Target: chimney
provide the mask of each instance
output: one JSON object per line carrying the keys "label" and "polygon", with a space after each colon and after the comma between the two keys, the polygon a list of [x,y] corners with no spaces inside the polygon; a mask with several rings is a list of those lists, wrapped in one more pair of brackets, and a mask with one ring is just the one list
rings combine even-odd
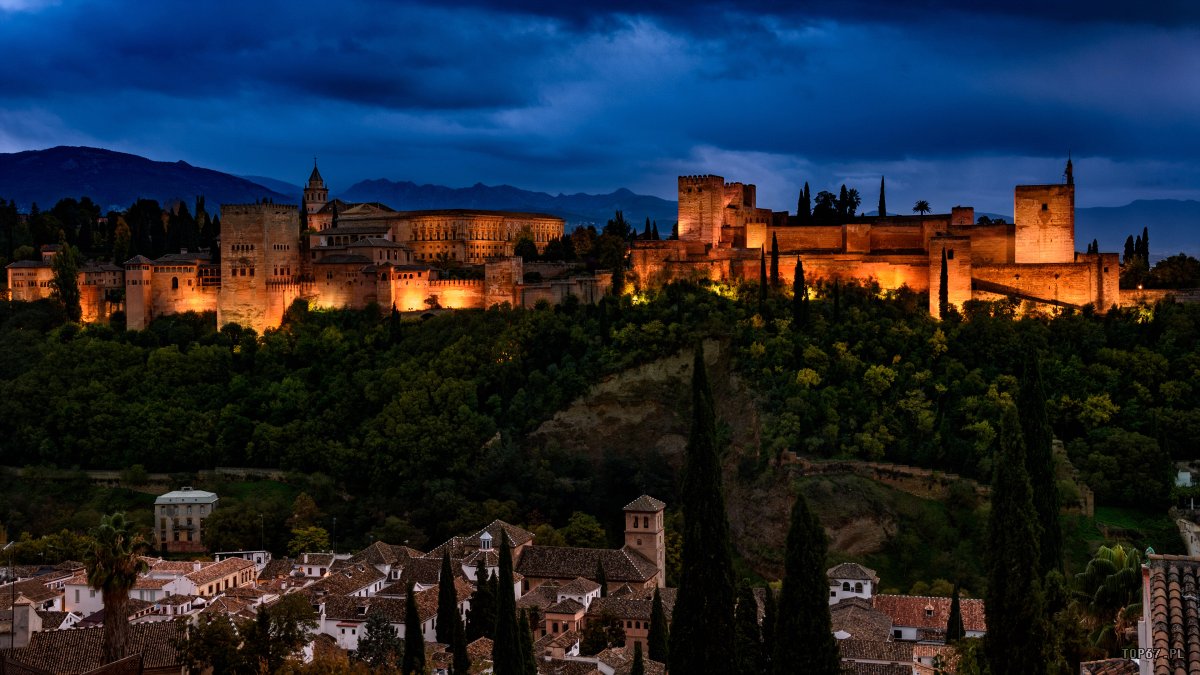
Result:
{"label": "chimney", "polygon": [[41,617],[35,611],[32,602],[23,596],[18,596],[17,602],[13,608],[13,621],[12,625],[13,637],[13,648],[20,648],[28,646],[33,632],[42,631]]}

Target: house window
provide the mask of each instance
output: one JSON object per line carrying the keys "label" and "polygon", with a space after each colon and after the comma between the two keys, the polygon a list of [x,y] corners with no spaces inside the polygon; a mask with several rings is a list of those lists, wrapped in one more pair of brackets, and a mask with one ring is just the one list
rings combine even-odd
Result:
{"label": "house window", "polygon": [[952,249],[947,249],[946,254],[947,252],[947,259],[949,260],[953,260],[954,258],[954,250]]}
{"label": "house window", "polygon": [[894,639],[902,639],[902,634],[901,630],[897,629],[893,631],[893,635]]}
{"label": "house window", "polygon": [[860,582],[855,584],[855,592],[858,593],[862,593],[863,591],[863,584]]}
{"label": "house window", "polygon": [[842,590],[845,591],[849,592],[851,589],[849,582],[843,582],[842,586]]}
{"label": "house window", "polygon": [[648,516],[644,516],[643,519],[643,528],[647,528],[649,527],[648,522]]}

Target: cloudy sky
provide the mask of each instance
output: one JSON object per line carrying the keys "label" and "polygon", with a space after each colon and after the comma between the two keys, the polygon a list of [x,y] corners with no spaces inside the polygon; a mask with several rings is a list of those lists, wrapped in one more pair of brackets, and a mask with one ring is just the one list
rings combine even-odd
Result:
{"label": "cloudy sky", "polygon": [[605,192],[621,187],[674,199],[677,174],[712,173],[759,185],[759,205],[794,210],[796,187],[808,179],[814,192],[846,183],[861,190],[866,207],[874,207],[880,174],[887,175],[890,210],[927,198],[938,211],[958,203],[1009,214],[1014,183],[1059,182],[1068,150],[1075,156],[1079,206],[1119,205],[1136,198],[1200,198],[1200,4],[1190,0],[1055,2],[1051,0],[852,0],[848,2],[563,1],[467,2],[184,2],[0,0],[0,153],[62,145],[93,145],[242,174],[266,175],[297,183],[306,178],[314,154],[335,191],[361,179],[382,177],[459,186],[480,182],[556,192]]}

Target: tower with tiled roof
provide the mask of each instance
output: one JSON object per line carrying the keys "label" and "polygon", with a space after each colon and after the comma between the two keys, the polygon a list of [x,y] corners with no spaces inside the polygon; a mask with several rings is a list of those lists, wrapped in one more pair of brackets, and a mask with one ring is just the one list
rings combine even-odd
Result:
{"label": "tower with tiled roof", "polygon": [[305,212],[309,215],[313,215],[322,209],[328,201],[328,189],[317,167],[316,159],[314,157],[314,166],[303,193],[303,200]]}
{"label": "tower with tiled roof", "polygon": [[664,519],[665,503],[647,495],[643,495],[624,507],[625,517],[625,546],[635,551],[653,563],[658,569],[657,587],[665,587],[665,529]]}

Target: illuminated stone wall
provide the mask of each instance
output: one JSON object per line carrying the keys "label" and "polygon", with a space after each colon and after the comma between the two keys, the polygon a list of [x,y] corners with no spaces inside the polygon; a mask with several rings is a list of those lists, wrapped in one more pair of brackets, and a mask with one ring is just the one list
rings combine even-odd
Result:
{"label": "illuminated stone wall", "polygon": [[1016,186],[1014,196],[1015,243],[1015,263],[1071,263],[1074,259],[1074,184],[1069,184]]}
{"label": "illuminated stone wall", "polygon": [[680,176],[678,180],[678,223],[679,239],[686,241],[698,241],[713,245],[719,241],[725,203],[725,185],[723,177],[712,175]]}
{"label": "illuminated stone wall", "polygon": [[222,234],[220,242],[221,282],[217,307],[218,327],[232,322],[259,331],[278,326],[286,309],[301,293],[297,282],[301,273],[301,263],[299,255],[298,211],[295,205],[261,204],[221,205]]}

